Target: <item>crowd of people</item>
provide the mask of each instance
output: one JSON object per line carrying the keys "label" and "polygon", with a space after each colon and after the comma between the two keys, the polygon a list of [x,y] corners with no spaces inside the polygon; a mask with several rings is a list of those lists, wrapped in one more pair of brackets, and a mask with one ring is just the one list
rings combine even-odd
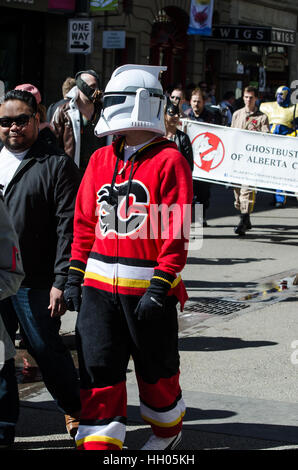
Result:
{"label": "crowd of people", "polygon": [[[202,81],[197,85],[191,84],[184,90],[180,87],[171,87],[166,91],[169,99],[179,105],[180,117],[196,121],[266,133],[296,136],[298,125],[298,108],[291,103],[291,89],[285,85],[277,88],[275,95],[276,101],[264,102],[259,96],[257,88],[253,86],[246,86],[241,97],[236,100],[234,91],[226,91],[221,100],[216,100],[216,87]],[[240,221],[233,231],[239,236],[244,236],[247,230],[252,228],[250,216],[255,204],[256,196],[256,191],[248,186],[234,187],[235,208],[240,211]],[[194,201],[203,205],[203,227],[208,226],[206,214],[210,203],[210,183],[194,179],[193,183]],[[280,189],[275,191],[273,203],[274,207],[279,208],[285,207],[287,198]]]}
{"label": "crowd of people", "polygon": [[[152,434],[141,450],[173,450],[180,442],[185,407],[179,382],[179,368],[177,304],[182,308],[188,296],[180,274],[187,260],[187,239],[191,222],[191,212],[185,215],[185,209],[199,203],[203,204],[203,225],[207,226],[206,214],[210,201],[210,183],[192,179],[194,156],[189,136],[178,126],[181,118],[263,132],[289,133],[296,124],[289,126],[290,90],[286,87],[277,90],[277,104],[273,113],[265,107],[263,114],[257,105],[257,89],[246,86],[243,95],[243,107],[235,111],[235,95],[228,91],[216,107],[215,87],[208,91],[206,82],[188,88],[188,95],[179,86],[168,89],[166,105],[159,75],[163,68],[156,66],[127,65],[117,68],[102,93],[98,75],[94,70],[79,71],[74,78],[68,77],[61,88],[63,97],[46,110],[39,90],[32,84],[21,84],[7,92],[0,107],[0,182],[2,194],[0,200],[0,340],[5,346],[5,356],[0,367],[0,447],[9,447],[14,442],[19,406],[14,357],[14,343],[19,329],[25,346],[37,363],[46,387],[65,416],[66,429],[80,450],[121,450],[125,439],[127,402],[125,379],[129,357],[133,357],[139,390],[141,416],[152,427]],[[76,340],[79,363],[79,375],[76,370],[71,355],[59,336],[61,317],[67,310],[78,312],[76,327]],[[235,189],[235,206],[240,212],[240,221],[234,232],[242,237],[251,227],[250,215],[255,199],[254,190],[245,186]],[[162,222],[149,210],[150,206],[179,207],[176,214],[161,212]],[[277,105],[281,107],[279,127],[275,118]],[[176,238],[177,224],[182,236]],[[112,137],[112,143],[107,145],[107,137]],[[153,232],[155,237],[141,236]]]}

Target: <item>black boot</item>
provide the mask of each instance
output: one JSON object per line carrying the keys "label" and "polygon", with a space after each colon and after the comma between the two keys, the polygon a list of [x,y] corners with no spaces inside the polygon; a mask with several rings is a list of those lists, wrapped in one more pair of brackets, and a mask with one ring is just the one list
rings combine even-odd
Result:
{"label": "black boot", "polygon": [[206,217],[206,210],[203,204],[203,227],[208,227],[208,225]]}
{"label": "black boot", "polygon": [[239,223],[237,227],[235,227],[234,232],[239,235],[241,236],[245,235],[245,233],[246,231],[251,229],[252,227],[250,220],[250,217],[248,213],[244,214],[241,214]]}
{"label": "black boot", "polygon": [[246,223],[247,229],[245,230],[250,230],[252,228],[251,219],[250,221],[250,216],[251,215],[247,214],[247,218]]}

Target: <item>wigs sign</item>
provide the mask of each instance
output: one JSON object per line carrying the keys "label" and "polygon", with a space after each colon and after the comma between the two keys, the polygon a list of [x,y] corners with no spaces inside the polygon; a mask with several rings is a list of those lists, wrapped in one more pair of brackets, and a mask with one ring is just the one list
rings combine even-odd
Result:
{"label": "wigs sign", "polygon": [[228,184],[232,186],[238,186],[243,185],[266,191],[273,192],[277,189],[287,192],[298,192],[298,137],[276,135],[221,126],[183,119],[183,129],[191,139],[194,156],[194,165],[193,178],[221,184]]}

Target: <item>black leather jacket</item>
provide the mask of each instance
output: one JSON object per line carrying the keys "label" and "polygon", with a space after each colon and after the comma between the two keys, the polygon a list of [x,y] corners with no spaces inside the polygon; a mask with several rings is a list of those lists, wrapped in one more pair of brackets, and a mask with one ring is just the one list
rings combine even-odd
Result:
{"label": "black leather jacket", "polygon": [[54,147],[49,145],[39,137],[30,149],[7,187],[4,198],[19,238],[21,254],[25,273],[25,277],[22,283],[22,287],[40,288],[49,288],[53,285],[62,290],[67,277],[70,256],[73,231],[73,220],[75,200],[80,181],[80,173],[73,160]]}
{"label": "black leather jacket", "polygon": [[189,138],[187,134],[177,129],[175,137],[175,142],[178,148],[178,149],[187,160],[190,166],[192,172],[194,167],[193,154],[192,146]]}

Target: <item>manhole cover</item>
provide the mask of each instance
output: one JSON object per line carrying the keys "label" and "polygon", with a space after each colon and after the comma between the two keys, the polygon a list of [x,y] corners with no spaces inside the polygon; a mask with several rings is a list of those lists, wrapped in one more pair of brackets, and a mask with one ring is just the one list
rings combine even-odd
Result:
{"label": "manhole cover", "polygon": [[187,302],[179,316],[179,338],[183,337],[196,335],[212,324],[217,320],[225,318],[229,319],[238,314],[237,312],[252,306],[246,303],[215,298],[202,298],[195,302],[191,300]]}
{"label": "manhole cover", "polygon": [[224,300],[216,298],[202,298],[197,302],[190,302],[185,305],[183,313],[187,314],[190,313],[194,313],[216,315],[228,315],[249,307],[249,305],[241,302],[232,301]]}

